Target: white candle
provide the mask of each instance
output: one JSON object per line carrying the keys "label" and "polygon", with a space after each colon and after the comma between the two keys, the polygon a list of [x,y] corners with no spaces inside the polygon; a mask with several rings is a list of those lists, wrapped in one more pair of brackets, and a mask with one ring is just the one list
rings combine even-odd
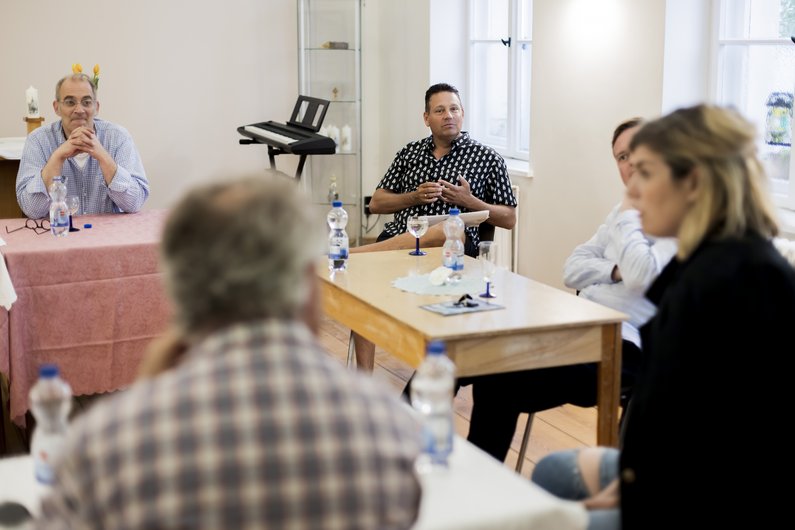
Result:
{"label": "white candle", "polygon": [[329,125],[327,131],[328,129],[328,136],[333,139],[338,149],[339,148],[340,142],[340,128],[335,125]]}
{"label": "white candle", "polygon": [[27,114],[28,118],[39,118],[39,109],[38,90],[31,86],[26,90]]}
{"label": "white candle", "polygon": [[350,152],[352,148],[352,131],[350,126],[344,125],[341,129],[341,134],[340,147],[341,151],[346,152]]}

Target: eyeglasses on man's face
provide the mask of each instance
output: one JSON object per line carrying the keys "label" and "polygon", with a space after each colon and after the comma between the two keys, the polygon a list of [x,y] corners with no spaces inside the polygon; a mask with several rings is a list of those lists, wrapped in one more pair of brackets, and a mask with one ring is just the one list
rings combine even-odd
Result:
{"label": "eyeglasses on man's face", "polygon": [[85,109],[90,109],[94,107],[95,101],[92,97],[85,97],[79,100],[73,97],[66,97],[59,103],[68,109],[72,109],[78,105]]}
{"label": "eyeglasses on man's face", "polygon": [[18,228],[11,230],[10,231],[7,224],[5,228],[7,233],[11,233],[16,232],[25,228],[33,230],[37,235],[41,235],[50,231],[50,223],[48,219],[45,218],[41,219],[27,219],[24,225]]}

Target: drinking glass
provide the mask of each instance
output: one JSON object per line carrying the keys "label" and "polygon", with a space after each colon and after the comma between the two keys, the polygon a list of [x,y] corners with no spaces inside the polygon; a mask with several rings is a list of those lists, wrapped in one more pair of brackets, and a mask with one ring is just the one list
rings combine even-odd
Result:
{"label": "drinking glass", "polygon": [[407,229],[416,239],[416,249],[408,254],[418,256],[426,255],[426,252],[420,250],[420,238],[428,231],[428,220],[426,216],[420,216],[414,215],[407,221]]}
{"label": "drinking glass", "polygon": [[69,231],[73,232],[81,230],[73,227],[72,217],[78,212],[80,207],[80,201],[79,196],[68,196],[66,199],[66,204],[70,211],[70,215],[69,222],[70,222]]}
{"label": "drinking glass", "polygon": [[481,241],[478,246],[479,253],[478,256],[478,260],[480,263],[484,281],[486,282],[486,292],[479,295],[482,298],[496,298],[490,291],[490,286],[496,267],[495,263],[497,254],[497,245],[492,241]]}

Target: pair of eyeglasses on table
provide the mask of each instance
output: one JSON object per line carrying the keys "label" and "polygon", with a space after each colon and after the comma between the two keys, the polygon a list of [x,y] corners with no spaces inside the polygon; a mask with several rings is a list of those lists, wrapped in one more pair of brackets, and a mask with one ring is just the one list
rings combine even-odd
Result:
{"label": "pair of eyeglasses on table", "polygon": [[26,228],[34,231],[38,235],[49,232],[50,230],[50,223],[48,219],[44,218],[40,219],[27,219],[24,225],[14,229],[9,230],[8,224],[5,227],[7,233],[13,233]]}
{"label": "pair of eyeglasses on table", "polygon": [[473,300],[469,294],[464,294],[457,301],[452,304],[453,306],[462,307],[476,307],[480,304]]}

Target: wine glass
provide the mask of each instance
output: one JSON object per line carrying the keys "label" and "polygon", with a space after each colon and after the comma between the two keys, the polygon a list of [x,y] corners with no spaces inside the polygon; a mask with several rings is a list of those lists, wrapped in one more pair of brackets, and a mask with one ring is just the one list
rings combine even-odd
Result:
{"label": "wine glass", "polygon": [[410,217],[407,223],[407,229],[416,239],[416,249],[408,254],[418,256],[426,255],[426,252],[420,250],[420,238],[428,231],[428,218],[425,216],[419,216],[415,215]]}
{"label": "wine glass", "polygon": [[479,253],[478,256],[478,260],[481,264],[483,278],[486,283],[486,292],[479,295],[482,298],[496,298],[490,291],[490,286],[495,270],[495,262],[497,254],[497,245],[492,241],[481,241],[478,246]]}
{"label": "wine glass", "polygon": [[69,209],[70,213],[69,222],[70,222],[69,231],[73,232],[81,230],[73,227],[72,219],[75,214],[78,213],[80,206],[80,200],[79,196],[73,196],[75,195],[66,197],[66,204]]}

